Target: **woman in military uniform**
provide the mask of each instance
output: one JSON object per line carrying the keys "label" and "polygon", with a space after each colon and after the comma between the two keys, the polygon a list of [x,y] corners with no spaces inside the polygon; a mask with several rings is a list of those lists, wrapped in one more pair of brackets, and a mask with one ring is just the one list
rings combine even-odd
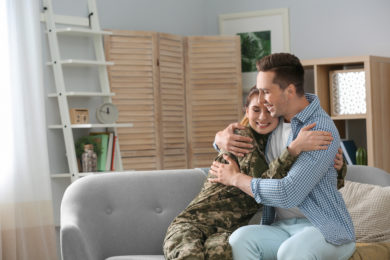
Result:
{"label": "woman in military uniform", "polygon": [[[166,259],[178,260],[187,259],[232,259],[232,254],[228,239],[231,233],[238,228],[247,224],[252,217],[262,206],[256,203],[254,199],[237,188],[206,181],[197,197],[176,217],[168,228],[163,247]],[[246,98],[245,111],[245,116],[241,124],[247,126],[245,130],[236,130],[238,134],[252,138],[253,142],[253,151],[241,157],[237,157],[222,150],[215,160],[223,163],[227,163],[223,158],[223,154],[227,154],[237,162],[242,172],[253,177],[270,178],[282,178],[287,175],[289,169],[302,151],[326,149],[332,138],[328,135],[324,136],[324,132],[310,131],[314,124],[302,129],[298,136],[282,154],[279,158],[267,165],[264,153],[266,142],[269,134],[277,127],[279,119],[271,117],[266,108],[258,103],[259,90],[253,87]],[[340,185],[342,185],[345,174],[345,166],[339,172]],[[209,174],[208,178],[214,177]]]}

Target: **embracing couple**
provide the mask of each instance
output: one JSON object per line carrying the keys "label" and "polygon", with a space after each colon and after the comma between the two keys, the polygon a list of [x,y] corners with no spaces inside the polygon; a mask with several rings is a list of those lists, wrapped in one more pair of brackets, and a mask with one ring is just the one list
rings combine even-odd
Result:
{"label": "embracing couple", "polygon": [[[293,55],[285,53],[277,53],[265,57],[257,63],[258,71],[257,84],[248,95],[245,106],[245,117],[241,125],[234,123],[216,135],[215,146],[220,152],[210,168],[209,176],[198,196],[173,221],[169,227],[164,242],[164,252],[166,259],[233,259],[238,260],[257,259],[349,259],[355,251],[355,238],[353,224],[342,197],[338,189],[342,187],[346,169],[339,149],[340,139],[334,123],[321,107],[318,99],[315,95],[305,94],[303,88],[304,70],[298,58]],[[260,207],[263,211],[260,225],[246,225]]]}

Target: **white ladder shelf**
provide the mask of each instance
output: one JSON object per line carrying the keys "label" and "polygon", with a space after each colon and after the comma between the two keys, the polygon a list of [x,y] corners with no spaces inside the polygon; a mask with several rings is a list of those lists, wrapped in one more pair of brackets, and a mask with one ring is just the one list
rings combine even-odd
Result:
{"label": "white ladder shelf", "polygon": [[[80,173],[78,167],[75,149],[75,144],[73,134],[73,129],[78,128],[113,128],[116,136],[116,127],[132,127],[132,123],[122,124],[71,124],[68,98],[77,97],[100,97],[105,104],[107,102],[112,103],[111,96],[116,95],[110,92],[107,67],[114,64],[105,60],[102,36],[111,34],[111,32],[103,31],[100,28],[95,0],[88,0],[88,18],[57,15],[53,13],[53,8],[51,0],[43,0],[43,13],[40,18],[46,23],[46,31],[48,38],[51,60],[47,65],[52,66],[56,90],[56,93],[49,94],[48,97],[57,98],[61,120],[61,125],[49,125],[49,129],[62,129],[64,138],[67,161],[70,173],[60,174],[52,174],[53,178],[60,177],[70,177],[72,182],[89,173]],[[101,92],[73,91],[67,91],[64,78],[63,66],[97,66],[98,72]],[[61,59],[58,36],[59,34],[80,37],[90,37],[93,41],[94,51],[96,60]],[[119,171],[123,170],[120,153],[119,142],[117,142],[115,148],[115,168]],[[57,28],[57,24],[70,25],[73,27],[61,27]]]}

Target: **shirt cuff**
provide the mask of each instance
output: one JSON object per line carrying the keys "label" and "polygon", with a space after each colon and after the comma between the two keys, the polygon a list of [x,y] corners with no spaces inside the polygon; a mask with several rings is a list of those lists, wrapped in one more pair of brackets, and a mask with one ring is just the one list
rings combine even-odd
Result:
{"label": "shirt cuff", "polygon": [[259,184],[261,180],[261,178],[252,178],[251,183],[251,189],[253,196],[254,194],[254,199],[255,199],[257,203],[261,203],[261,198],[259,194],[259,192],[257,192],[257,190],[259,186]]}
{"label": "shirt cuff", "polygon": [[220,150],[216,143],[214,142],[213,141],[213,146],[216,151],[219,152],[220,152]]}

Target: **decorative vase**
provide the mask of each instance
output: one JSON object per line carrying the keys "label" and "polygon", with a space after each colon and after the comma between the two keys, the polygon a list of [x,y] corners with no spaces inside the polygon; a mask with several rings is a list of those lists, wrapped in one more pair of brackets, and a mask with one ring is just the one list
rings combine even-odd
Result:
{"label": "decorative vase", "polygon": [[92,144],[87,144],[85,145],[84,146],[84,152],[82,155],[82,168],[83,172],[96,172],[97,170],[97,156],[95,152],[94,153],[94,148]]}

